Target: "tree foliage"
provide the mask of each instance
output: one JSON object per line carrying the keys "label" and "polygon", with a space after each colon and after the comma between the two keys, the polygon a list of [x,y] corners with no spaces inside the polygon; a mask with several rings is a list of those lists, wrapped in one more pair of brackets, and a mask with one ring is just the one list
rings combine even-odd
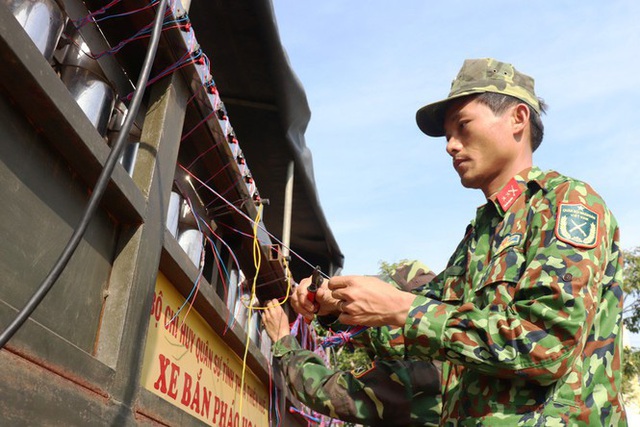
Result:
{"label": "tree foliage", "polygon": [[[623,266],[623,281],[622,288],[625,294],[625,303],[623,313],[625,326],[629,332],[637,333],[640,332],[640,246],[630,250],[623,250],[624,265]],[[638,378],[640,371],[640,352],[637,348],[631,347],[625,347],[623,350],[621,393],[628,399],[634,399],[634,384],[637,389]]]}
{"label": "tree foliage", "polygon": [[640,246],[630,250],[623,250],[624,263],[623,272],[623,284],[622,288],[625,293],[625,306],[623,312],[625,325],[630,332],[636,333],[640,332]]}
{"label": "tree foliage", "polygon": [[621,393],[626,396],[630,396],[635,392],[633,384],[634,379],[637,385],[637,379],[640,372],[640,352],[630,347],[625,347],[623,350],[622,376]]}
{"label": "tree foliage", "polygon": [[371,360],[365,351],[361,348],[351,348],[344,346],[343,346],[332,349],[332,359],[334,362],[334,367],[336,370],[349,371],[357,371],[361,368],[365,367],[371,363]]}

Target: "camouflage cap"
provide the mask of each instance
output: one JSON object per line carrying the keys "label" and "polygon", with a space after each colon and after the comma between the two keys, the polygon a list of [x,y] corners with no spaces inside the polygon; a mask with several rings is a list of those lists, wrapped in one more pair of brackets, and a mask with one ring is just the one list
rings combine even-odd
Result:
{"label": "camouflage cap", "polygon": [[465,60],[457,76],[452,83],[450,92],[447,98],[425,106],[418,110],[416,114],[416,120],[419,128],[427,135],[436,137],[445,135],[443,123],[447,106],[451,100],[474,94],[489,92],[498,93],[512,96],[525,102],[540,115],[540,103],[534,91],[534,79],[517,71],[511,64],[505,63],[489,58]]}

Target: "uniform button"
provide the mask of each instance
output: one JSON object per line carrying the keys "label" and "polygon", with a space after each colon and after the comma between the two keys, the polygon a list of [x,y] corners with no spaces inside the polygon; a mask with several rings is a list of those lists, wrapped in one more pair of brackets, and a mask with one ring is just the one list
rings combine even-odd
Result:
{"label": "uniform button", "polygon": [[562,277],[563,281],[568,282],[570,282],[571,281],[573,277],[571,273],[565,273]]}

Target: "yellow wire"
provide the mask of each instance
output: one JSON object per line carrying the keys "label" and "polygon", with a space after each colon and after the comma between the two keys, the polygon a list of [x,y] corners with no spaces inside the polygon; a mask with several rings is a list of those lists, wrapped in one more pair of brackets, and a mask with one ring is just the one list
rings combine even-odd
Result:
{"label": "yellow wire", "polygon": [[[281,306],[285,304],[288,300],[290,296],[290,292],[292,287],[291,282],[291,273],[287,264],[285,267],[285,273],[287,285],[286,292],[285,296],[283,300],[278,302],[278,305]],[[263,306],[258,306],[246,305],[241,299],[241,304],[246,308],[250,308],[253,310],[260,310],[264,311],[269,307]]]}
{"label": "yellow wire", "polygon": [[[254,265],[256,268],[256,273],[254,277],[252,289],[252,294],[255,295],[255,291],[258,275],[258,271],[261,259],[261,250],[257,237],[257,225],[259,222],[260,211],[254,224],[254,229],[253,227],[254,237],[253,235],[254,240],[253,249]],[[283,256],[286,284],[287,282],[285,298],[277,303],[281,306],[284,305],[289,299],[292,286],[292,275],[287,260]],[[265,310],[269,307],[263,306],[252,306],[252,299],[247,306],[241,299],[241,303],[245,308],[253,310]],[[258,263],[256,267],[256,259],[258,259]],[[259,209],[263,209],[261,204]]]}
{"label": "yellow wire", "polygon": [[[253,255],[255,271],[250,295],[249,304],[245,305],[241,298],[241,303],[248,311],[246,326],[247,331],[245,348],[243,358],[242,373],[241,377],[240,392],[241,393],[238,413],[242,416],[244,392],[244,386],[246,370],[246,362],[250,340],[250,325],[254,310],[266,310],[268,307],[256,307],[252,304],[256,298],[256,290],[259,273],[262,260],[261,249],[260,243],[258,239],[258,228],[262,215],[263,205],[259,204],[258,211],[254,222],[253,231]],[[288,300],[291,289],[292,275],[287,262],[285,258],[283,258],[285,270],[285,274],[287,283],[285,298],[278,304],[283,306]]]}
{"label": "yellow wire", "polygon": [[261,250],[258,238],[258,226],[261,218],[263,206],[264,205],[260,204],[258,210],[254,223],[253,232],[253,255],[255,272],[250,297],[248,308],[248,312],[246,324],[247,333],[246,338],[246,343],[243,357],[242,374],[241,376],[239,413],[241,417],[242,415],[244,392],[244,387],[246,368],[246,362],[250,340],[250,326],[253,313],[253,303],[255,296],[257,280],[259,275],[259,271],[261,263]]}

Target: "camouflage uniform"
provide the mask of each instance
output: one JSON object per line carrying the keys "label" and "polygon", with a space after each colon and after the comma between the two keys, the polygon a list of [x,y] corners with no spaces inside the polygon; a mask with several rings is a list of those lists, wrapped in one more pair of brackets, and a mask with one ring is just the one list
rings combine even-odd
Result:
{"label": "camouflage uniform", "polygon": [[440,390],[439,373],[431,362],[417,360],[391,359],[376,359],[368,369],[360,373],[348,371],[335,371],[325,366],[323,360],[313,352],[301,349],[298,343],[293,336],[287,335],[273,345],[273,354],[279,361],[280,367],[292,392],[296,398],[313,410],[341,420],[375,426],[437,426],[440,418]]}
{"label": "camouflage uniform", "polygon": [[443,425],[616,426],[626,425],[626,415],[619,397],[621,374],[622,263],[617,222],[599,195],[585,183],[551,172],[543,172],[534,167],[518,174],[480,208],[444,271],[432,281],[414,292],[418,294],[409,312],[404,330],[407,353],[411,356],[446,361],[443,368]]}
{"label": "camouflage uniform", "polygon": [[[320,357],[311,351],[303,350],[293,336],[285,336],[273,345],[273,356],[279,360],[280,367],[292,392],[304,404],[316,411],[342,420],[374,426],[437,426],[440,418],[440,373],[429,360],[411,360],[406,357],[401,328],[368,328],[364,333],[353,338],[352,344],[366,350],[374,361],[370,367],[362,372],[336,371],[326,367]],[[435,276],[424,264],[414,261],[399,266],[391,275],[394,285],[407,290],[424,285]],[[334,317],[319,318],[321,324],[335,330],[341,328]]]}

